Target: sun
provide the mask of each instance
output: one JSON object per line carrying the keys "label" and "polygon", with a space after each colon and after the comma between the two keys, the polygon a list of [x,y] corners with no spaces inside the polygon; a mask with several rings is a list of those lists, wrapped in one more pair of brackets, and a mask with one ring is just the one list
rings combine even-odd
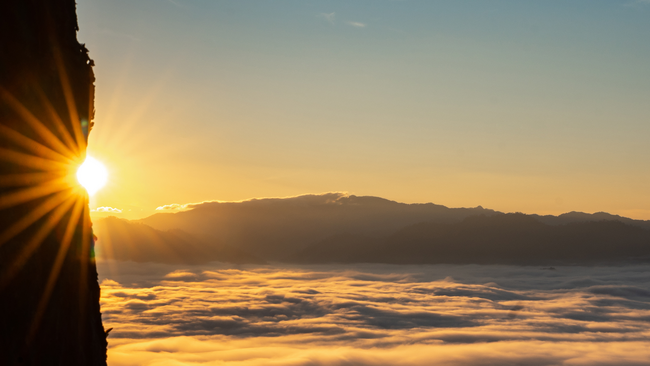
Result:
{"label": "sun", "polygon": [[92,196],[107,183],[108,172],[104,165],[99,161],[91,156],[87,156],[84,162],[79,167],[76,174],[78,182],[84,187],[90,196]]}

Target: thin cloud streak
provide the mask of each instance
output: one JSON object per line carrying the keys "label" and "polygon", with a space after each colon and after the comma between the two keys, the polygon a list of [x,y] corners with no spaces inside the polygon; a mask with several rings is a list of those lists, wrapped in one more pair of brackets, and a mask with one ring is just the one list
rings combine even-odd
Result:
{"label": "thin cloud streak", "polygon": [[318,15],[322,17],[326,20],[331,24],[334,25],[336,21],[335,16],[336,15],[335,12],[331,12],[333,13],[322,13]]}
{"label": "thin cloud streak", "polygon": [[368,25],[367,24],[359,22],[348,21],[347,24],[348,24],[354,27],[360,28],[364,28]]}
{"label": "thin cloud streak", "polygon": [[105,206],[103,206],[95,209],[92,209],[91,212],[106,213],[121,213],[124,211],[121,209]]}

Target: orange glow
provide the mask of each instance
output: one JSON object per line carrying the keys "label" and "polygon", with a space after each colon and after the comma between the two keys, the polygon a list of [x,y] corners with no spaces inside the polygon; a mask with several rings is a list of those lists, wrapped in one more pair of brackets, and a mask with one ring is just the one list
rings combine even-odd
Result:
{"label": "orange glow", "polygon": [[105,166],[100,161],[88,155],[85,160],[78,169],[76,175],[78,181],[86,190],[90,196],[92,196],[107,183],[108,172]]}

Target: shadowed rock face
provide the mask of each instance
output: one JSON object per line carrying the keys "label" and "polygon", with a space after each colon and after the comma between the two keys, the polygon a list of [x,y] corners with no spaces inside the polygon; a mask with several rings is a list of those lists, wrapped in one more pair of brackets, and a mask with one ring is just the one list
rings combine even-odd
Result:
{"label": "shadowed rock face", "polygon": [[22,0],[0,2],[0,140],[0,365],[106,365],[106,336],[101,320],[97,274],[93,256],[93,237],[85,193],[68,179],[75,166],[84,158],[88,133],[92,125],[94,96],[94,76],[86,48],[76,40],[77,22],[74,0]]}

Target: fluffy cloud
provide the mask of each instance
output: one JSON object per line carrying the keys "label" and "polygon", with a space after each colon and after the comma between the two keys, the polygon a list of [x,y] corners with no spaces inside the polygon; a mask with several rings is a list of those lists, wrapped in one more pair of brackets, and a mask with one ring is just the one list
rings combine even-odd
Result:
{"label": "fluffy cloud", "polygon": [[160,206],[155,209],[157,211],[171,212],[172,211],[182,211],[188,209],[189,204],[170,204],[166,205]]}
{"label": "fluffy cloud", "polygon": [[109,207],[105,206],[101,207],[99,207],[95,209],[92,209],[91,212],[110,213],[122,213],[123,211],[123,210],[116,208]]}
{"label": "fluffy cloud", "polygon": [[362,266],[355,271],[341,267],[325,266],[305,268],[242,267],[238,268],[194,266],[178,269],[157,265],[132,271],[132,263],[100,263],[100,271],[114,270],[102,283],[102,309],[106,327],[114,327],[110,337],[109,361],[112,366],[143,365],[411,365],[607,365],[642,365],[650,355],[647,338],[650,333],[650,276],[644,266],[593,268],[569,267],[549,271],[538,268],[505,266]]}

